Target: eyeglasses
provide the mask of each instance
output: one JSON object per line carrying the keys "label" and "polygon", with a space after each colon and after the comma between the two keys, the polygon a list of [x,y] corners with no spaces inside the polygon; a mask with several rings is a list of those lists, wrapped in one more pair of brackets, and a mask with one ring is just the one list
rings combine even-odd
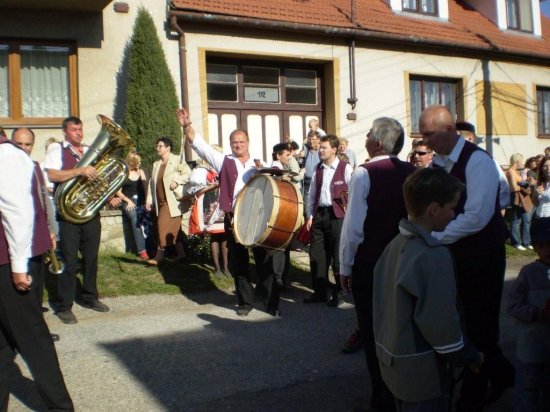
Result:
{"label": "eyeglasses", "polygon": [[158,144],[157,143],[156,148],[161,148],[166,146],[163,144]]}
{"label": "eyeglasses", "polygon": [[418,155],[420,156],[422,156],[433,153],[430,151],[413,151],[412,154],[412,156]]}

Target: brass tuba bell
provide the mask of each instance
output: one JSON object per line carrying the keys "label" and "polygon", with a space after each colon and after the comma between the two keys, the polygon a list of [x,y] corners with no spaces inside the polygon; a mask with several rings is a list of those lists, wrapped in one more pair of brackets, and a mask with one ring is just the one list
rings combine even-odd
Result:
{"label": "brass tuba bell", "polygon": [[100,132],[86,153],[75,166],[75,168],[93,166],[99,175],[93,180],[89,180],[85,177],[79,176],[62,183],[55,192],[55,196],[58,212],[63,219],[74,224],[84,224],[93,218],[108,199],[120,189],[128,176],[128,168],[124,160],[124,152],[135,146],[128,134],[117,124],[106,116],[100,114],[96,117],[102,125]]}

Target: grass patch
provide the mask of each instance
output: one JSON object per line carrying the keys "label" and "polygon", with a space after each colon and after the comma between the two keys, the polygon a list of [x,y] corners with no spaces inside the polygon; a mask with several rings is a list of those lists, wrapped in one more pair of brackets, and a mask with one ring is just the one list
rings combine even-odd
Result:
{"label": "grass patch", "polygon": [[[189,294],[217,289],[227,291],[234,289],[234,282],[232,278],[215,276],[213,266],[208,256],[201,254],[190,254],[187,262],[173,262],[165,261],[156,266],[151,266],[137,259],[135,255],[114,250],[100,251],[97,284],[101,297],[134,296],[153,294]],[[291,260],[289,278],[293,281],[303,284],[309,284],[309,268]],[[55,294],[56,284],[55,276],[48,273],[46,277],[45,299]],[[253,259],[251,259],[250,270],[252,281],[256,282],[256,271]],[[81,272],[76,277],[81,283]]]}

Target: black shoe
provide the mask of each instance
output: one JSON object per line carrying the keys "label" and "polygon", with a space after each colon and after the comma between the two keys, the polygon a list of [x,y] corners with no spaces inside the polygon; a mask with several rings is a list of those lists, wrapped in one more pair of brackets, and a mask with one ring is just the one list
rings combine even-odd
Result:
{"label": "black shoe", "polygon": [[52,335],[50,335],[53,342],[56,342],[60,340],[60,336],[58,334],[52,333],[50,334]]}
{"label": "black shoe", "polygon": [[105,304],[101,302],[98,300],[93,300],[91,301],[83,301],[81,304],[83,307],[94,310],[100,312],[109,312],[109,307]]}
{"label": "black shoe", "polygon": [[248,315],[252,309],[251,307],[246,306],[242,306],[237,309],[237,315],[243,317],[248,316]]}
{"label": "black shoe", "polygon": [[326,296],[325,298],[313,295],[311,297],[303,299],[303,303],[309,304],[312,303],[323,303],[327,302]]}
{"label": "black shoe", "polygon": [[327,304],[328,307],[337,307],[341,305],[344,301],[342,297],[341,293],[337,293],[333,295]]}
{"label": "black shoe", "polygon": [[45,313],[49,311],[49,308],[45,307],[42,307],[41,309],[42,313]]}
{"label": "black shoe", "polygon": [[274,317],[280,317],[281,315],[280,311],[277,309],[269,309],[265,311],[267,313]]}
{"label": "black shoe", "polygon": [[67,309],[67,310],[57,312],[56,314],[61,321],[66,324],[74,324],[78,323],[78,321],[76,317],[73,313],[71,309]]}

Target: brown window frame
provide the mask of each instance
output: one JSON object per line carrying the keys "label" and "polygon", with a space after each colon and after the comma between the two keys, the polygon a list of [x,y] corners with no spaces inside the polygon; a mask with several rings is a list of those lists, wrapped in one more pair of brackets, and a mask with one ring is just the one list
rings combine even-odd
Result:
{"label": "brown window frame", "polygon": [[[537,105],[537,137],[539,138],[550,139],[550,110],[546,113],[543,106],[540,105],[540,98],[542,94],[546,94],[550,95],[550,87],[538,86],[536,87]],[[544,133],[544,129],[548,129],[548,133]],[[543,130],[541,131],[540,125],[543,124]],[[542,109],[542,114],[541,111],[541,107]]]}
{"label": "brown window frame", "polygon": [[[208,107],[213,109],[262,110],[266,111],[279,110],[303,111],[308,112],[322,111],[324,96],[321,86],[324,73],[318,64],[308,64],[293,62],[281,62],[274,60],[264,60],[242,59],[229,58],[222,56],[213,55],[206,58],[206,64],[220,64],[233,65],[237,67],[237,101],[230,101],[208,100]],[[279,69],[280,73],[279,77],[280,99],[279,103],[244,102],[243,66],[251,67],[257,67]],[[285,69],[309,70],[316,72],[316,82],[317,100],[316,104],[286,103],[286,82]]]}
{"label": "brown window frame", "polygon": [[421,1],[423,0],[416,0],[416,8],[405,8],[402,2],[402,11],[419,14],[433,16],[439,16],[438,9],[438,0],[433,0],[434,2],[434,12],[424,12],[421,7]]}
{"label": "brown window frame", "polygon": [[[451,113],[458,118],[462,117],[464,112],[463,101],[463,84],[461,78],[431,76],[423,75],[410,74],[408,83],[409,91],[409,101],[411,116],[413,112],[413,104],[412,97],[410,94],[411,83],[414,81],[420,81],[420,94],[421,100],[420,105],[421,105],[419,113],[420,113],[428,106],[425,101],[424,96],[424,92],[425,82],[454,85],[455,113]],[[411,137],[416,138],[421,136],[420,132],[413,130],[413,125],[414,123],[411,118]],[[438,95],[438,102],[435,104],[443,104],[441,101],[441,86],[439,86]]]}
{"label": "brown window frame", "polygon": [[8,46],[8,83],[10,103],[9,107],[10,117],[0,117],[0,124],[7,126],[14,126],[22,124],[32,126],[59,126],[65,117],[24,117],[22,111],[21,78],[21,63],[20,46],[55,46],[68,48],[69,104],[69,116],[79,116],[78,85],[77,48],[75,43],[70,41],[66,41],[27,39],[6,39],[0,38],[0,44]]}

